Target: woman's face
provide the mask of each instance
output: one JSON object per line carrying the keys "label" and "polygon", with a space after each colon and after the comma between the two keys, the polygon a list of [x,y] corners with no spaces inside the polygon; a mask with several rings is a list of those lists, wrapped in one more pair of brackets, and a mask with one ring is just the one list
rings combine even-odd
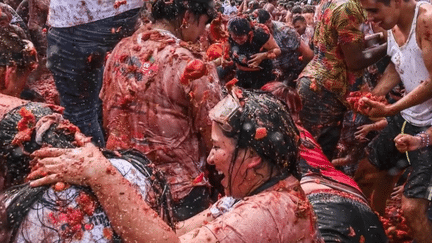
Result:
{"label": "woman's face", "polygon": [[182,30],[182,33],[184,41],[187,41],[196,42],[203,33],[204,33],[206,25],[208,22],[210,18],[205,14],[201,15],[197,20],[194,15],[190,14],[188,17],[189,27]]}
{"label": "woman's face", "polygon": [[248,39],[248,35],[247,34],[241,35],[237,35],[230,31],[230,36],[233,41],[240,45],[241,45],[245,44]]}
{"label": "woman's face", "polygon": [[231,189],[228,182],[230,178],[230,165],[232,161],[232,156],[234,156],[236,145],[236,141],[233,139],[225,136],[217,123],[213,121],[212,128],[212,134],[211,134],[213,146],[207,159],[208,164],[215,165],[217,171],[225,176],[224,177],[221,182],[221,183],[225,190],[225,194],[237,198],[244,198],[251,190],[251,185],[245,179],[248,168],[248,161],[250,158],[250,153],[243,149],[239,149],[237,157],[235,161],[231,176]]}

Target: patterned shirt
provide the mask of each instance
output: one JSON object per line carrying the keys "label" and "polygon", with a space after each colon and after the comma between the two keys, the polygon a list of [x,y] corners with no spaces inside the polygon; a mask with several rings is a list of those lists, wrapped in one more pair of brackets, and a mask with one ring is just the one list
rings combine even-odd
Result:
{"label": "patterned shirt", "polygon": [[310,78],[316,88],[323,87],[332,92],[342,101],[349,91],[349,86],[355,82],[356,77],[360,76],[362,71],[358,72],[349,71],[347,66],[344,60],[344,56],[341,47],[342,45],[355,42],[363,41],[364,35],[360,29],[360,25],[365,22],[366,16],[358,0],[327,0],[322,6],[320,10],[320,18],[316,28],[313,40],[314,50],[314,58],[306,67],[300,76]]}

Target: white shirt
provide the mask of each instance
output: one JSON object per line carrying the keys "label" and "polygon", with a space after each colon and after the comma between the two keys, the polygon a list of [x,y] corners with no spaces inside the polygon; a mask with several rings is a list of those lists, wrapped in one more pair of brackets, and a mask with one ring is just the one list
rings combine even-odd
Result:
{"label": "white shirt", "polygon": [[[429,79],[429,73],[426,67],[423,59],[422,52],[417,43],[416,36],[416,25],[419,6],[422,4],[429,4],[424,2],[418,2],[415,11],[415,13],[408,39],[405,44],[399,46],[395,39],[391,30],[388,31],[388,47],[387,52],[395,66],[396,69],[405,87],[406,95],[417,87],[425,80]],[[432,98],[420,104],[401,111],[402,117],[412,125],[420,127],[431,126],[432,124]]]}
{"label": "white shirt", "polygon": [[[77,205],[76,198],[82,190],[74,186],[72,186],[60,192],[55,191],[51,188],[44,192],[42,199],[32,205],[27,215],[20,225],[16,238],[13,242],[18,243],[55,242],[62,242],[77,243],[81,242],[92,243],[108,243],[113,241],[110,238],[112,230],[110,222],[107,216],[100,205],[96,208],[92,216],[85,215],[80,226],[88,226],[88,228],[84,227],[72,236],[68,237],[62,237],[62,233],[67,226],[67,214],[59,210],[57,206],[57,202],[63,202],[63,209],[70,208],[74,209],[78,207]],[[109,160],[112,164],[124,177],[128,181],[133,185],[145,200],[151,187],[151,183],[149,179],[135,168],[132,164],[122,159],[115,158]]]}
{"label": "white shirt", "polygon": [[93,22],[114,16],[130,10],[142,7],[144,2],[143,0],[127,0],[125,4],[122,4],[115,8],[116,2],[120,2],[120,0],[51,0],[50,5],[48,19],[48,24],[54,27],[59,28],[70,27]]}
{"label": "white shirt", "polygon": [[224,7],[224,15],[230,15],[232,13],[236,13],[237,11],[237,10],[236,6],[235,6],[228,5]]}

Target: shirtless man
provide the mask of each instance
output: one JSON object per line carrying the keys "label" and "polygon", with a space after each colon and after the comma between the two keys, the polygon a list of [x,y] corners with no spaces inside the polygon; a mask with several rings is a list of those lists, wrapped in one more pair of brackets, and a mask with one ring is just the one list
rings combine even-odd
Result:
{"label": "shirtless man", "polygon": [[[363,7],[368,13],[368,19],[388,31],[388,46],[387,53],[391,58],[392,63],[388,66],[381,81],[373,91],[373,95],[385,95],[397,84],[402,81],[406,89],[405,96],[394,104],[386,105],[363,98],[366,105],[364,113],[372,117],[388,117],[389,124],[374,141],[370,144],[369,157],[370,162],[381,170],[397,169],[399,171],[411,165],[412,170],[408,178],[402,198],[402,206],[408,225],[411,229],[416,242],[432,242],[432,223],[427,219],[426,211],[432,197],[431,181],[432,175],[432,166],[431,162],[432,151],[430,147],[407,153],[398,153],[397,148],[391,141],[400,133],[413,135],[423,131],[430,127],[432,120],[432,114],[431,110],[432,104],[432,83],[431,79],[432,69],[432,40],[430,34],[432,30],[432,6],[424,2],[418,3],[414,0],[362,0]],[[406,161],[404,165],[394,163],[402,160]],[[385,185],[378,184],[381,188]]]}

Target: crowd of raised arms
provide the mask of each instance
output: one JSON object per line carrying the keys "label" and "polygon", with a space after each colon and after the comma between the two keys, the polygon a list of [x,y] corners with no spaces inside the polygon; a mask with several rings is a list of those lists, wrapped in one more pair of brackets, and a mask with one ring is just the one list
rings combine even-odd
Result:
{"label": "crowd of raised arms", "polygon": [[2,0],[0,4],[0,242],[10,243],[39,242],[198,242],[363,243],[432,243],[432,237],[432,30],[432,5],[424,0],[105,0]]}

